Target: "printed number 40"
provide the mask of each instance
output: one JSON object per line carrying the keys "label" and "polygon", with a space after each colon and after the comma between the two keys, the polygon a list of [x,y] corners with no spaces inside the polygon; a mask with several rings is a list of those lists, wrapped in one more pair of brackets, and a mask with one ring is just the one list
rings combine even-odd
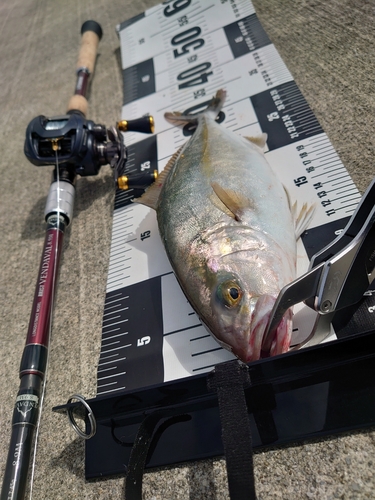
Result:
{"label": "printed number 40", "polygon": [[137,339],[137,347],[146,345],[150,343],[151,339],[151,337],[150,336],[146,336],[139,339]]}

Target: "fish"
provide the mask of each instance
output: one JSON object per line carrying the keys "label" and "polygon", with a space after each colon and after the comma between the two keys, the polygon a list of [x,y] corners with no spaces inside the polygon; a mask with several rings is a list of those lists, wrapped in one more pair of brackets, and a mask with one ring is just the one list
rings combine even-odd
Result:
{"label": "fish", "polygon": [[263,338],[274,303],[281,289],[296,278],[296,240],[303,231],[311,217],[311,208],[305,204],[300,211],[291,201],[287,191],[270,166],[264,154],[267,138],[266,134],[245,138],[217,123],[216,119],[224,104],[226,92],[221,88],[201,114],[185,115],[177,112],[165,114],[165,119],[174,124],[196,124],[196,130],[190,138],[170,159],[157,179],[136,202],[156,210],[159,232],[174,273],[186,297],[202,322],[219,344],[246,363],[268,356],[273,356],[286,352],[289,348],[292,330],[292,311],[288,310],[275,332],[269,352],[262,353]]}

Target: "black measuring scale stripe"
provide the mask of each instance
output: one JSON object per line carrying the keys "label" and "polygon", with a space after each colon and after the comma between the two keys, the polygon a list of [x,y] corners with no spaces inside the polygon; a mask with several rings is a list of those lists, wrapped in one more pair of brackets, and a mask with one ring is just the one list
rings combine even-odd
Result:
{"label": "black measuring scale stripe", "polygon": [[[177,5],[156,6],[147,13],[121,25],[120,36],[126,43],[132,43],[133,51],[123,53],[124,112],[138,116],[146,111],[159,117],[157,135],[144,140],[128,135],[128,170],[133,173],[149,168],[163,168],[168,158],[192,133],[169,127],[161,116],[167,110],[198,112],[217,89],[223,86],[229,89],[227,102],[223,110],[223,125],[245,135],[255,135],[261,131],[268,133],[267,156],[271,164],[281,164],[286,185],[297,192],[302,200],[311,197],[317,203],[319,216],[317,225],[302,237],[307,256],[326,245],[344,226],[360,198],[358,191],[307,103],[262,27],[250,2],[240,1],[230,7],[234,18],[230,22],[219,13],[228,6],[216,4],[208,7],[200,2],[187,0]],[[210,337],[178,289],[165,256],[160,257],[160,266],[153,265],[157,247],[162,250],[154,215],[131,205],[131,197],[140,195],[136,190],[116,193],[113,237],[103,327],[103,339],[98,371],[98,395],[127,391],[211,369],[220,359],[225,360],[230,354],[223,351]],[[243,109],[247,113],[248,123],[238,112]],[[174,314],[180,317],[180,325],[172,319]],[[146,22],[153,23],[153,29],[145,29]],[[217,13],[212,19],[206,15],[213,10]],[[178,306],[174,304],[172,295],[178,297]],[[142,272],[148,266],[150,274]],[[316,231],[320,238],[316,244]]]}

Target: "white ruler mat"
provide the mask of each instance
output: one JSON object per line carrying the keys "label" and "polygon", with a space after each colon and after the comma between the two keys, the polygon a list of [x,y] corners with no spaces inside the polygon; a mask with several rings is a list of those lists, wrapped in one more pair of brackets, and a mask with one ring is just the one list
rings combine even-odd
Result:
{"label": "white ruler mat", "polygon": [[[190,130],[173,127],[163,118],[166,111],[196,112],[205,108],[208,100],[222,87],[227,91],[227,100],[220,116],[222,125],[243,136],[255,136],[263,131],[268,134],[266,157],[293,198],[302,202],[309,201],[316,204],[315,216],[298,246],[298,275],[307,270],[309,257],[333,239],[344,227],[360,198],[359,193],[279,55],[261,25],[250,0],[171,0],[155,7],[119,26],[124,84],[123,118],[129,120],[148,114],[154,115],[156,128],[153,136],[127,132],[125,139],[129,154],[128,167],[130,172],[155,168],[162,171],[170,156],[189,138]],[[216,364],[234,357],[215,342],[200,323],[177,284],[160,240],[154,212],[144,206],[129,204],[132,192],[118,192],[116,198],[106,302],[103,323],[102,346],[98,370],[98,394],[135,389],[208,371]],[[293,341],[306,337],[316,315],[304,305],[295,309]]]}

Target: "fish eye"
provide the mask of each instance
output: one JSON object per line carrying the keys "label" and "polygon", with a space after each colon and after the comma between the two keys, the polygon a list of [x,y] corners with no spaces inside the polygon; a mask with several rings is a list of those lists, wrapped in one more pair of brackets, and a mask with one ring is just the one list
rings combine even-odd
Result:
{"label": "fish eye", "polygon": [[232,280],[227,280],[219,285],[217,289],[217,296],[220,301],[227,307],[233,307],[237,306],[240,302],[242,298],[243,294],[242,290],[238,283]]}

